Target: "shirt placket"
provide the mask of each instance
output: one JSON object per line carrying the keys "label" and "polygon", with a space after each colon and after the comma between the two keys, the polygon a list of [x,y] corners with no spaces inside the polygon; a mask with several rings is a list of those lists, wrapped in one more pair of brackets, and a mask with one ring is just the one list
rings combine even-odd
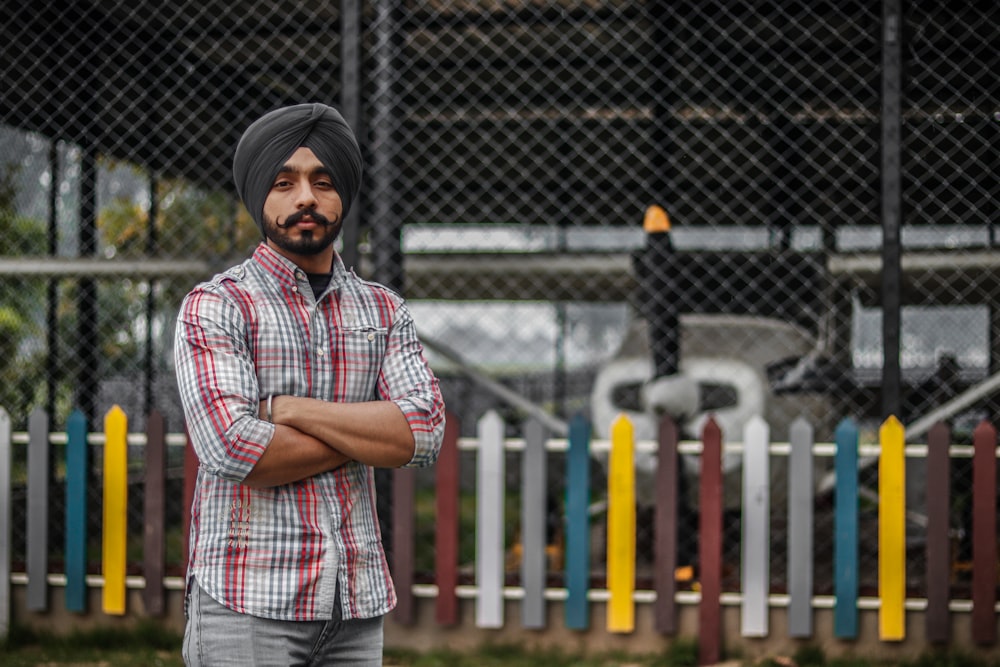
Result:
{"label": "shirt placket", "polygon": [[[334,356],[332,348],[328,312],[330,296],[324,296],[319,302],[306,298],[308,306],[308,327],[309,355],[313,369],[310,395],[321,400],[329,400],[332,395],[332,383]],[[333,610],[335,603],[341,548],[339,536],[339,513],[333,479],[334,475],[323,475],[320,486],[329,520],[323,572],[317,594],[317,607],[326,610]]]}

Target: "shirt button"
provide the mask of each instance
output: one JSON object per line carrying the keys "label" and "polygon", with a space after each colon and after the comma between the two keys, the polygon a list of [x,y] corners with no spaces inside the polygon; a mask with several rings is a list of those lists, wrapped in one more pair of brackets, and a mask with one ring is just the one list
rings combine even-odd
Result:
{"label": "shirt button", "polygon": [[325,355],[325,353],[323,349],[318,349],[317,351],[317,355],[321,357]]}
{"label": "shirt button", "polygon": [[371,332],[369,332],[367,336],[367,338],[369,342],[374,341],[375,337],[375,334]]}
{"label": "shirt button", "polygon": [[298,292],[298,287],[296,286],[294,286],[291,288],[293,292]]}

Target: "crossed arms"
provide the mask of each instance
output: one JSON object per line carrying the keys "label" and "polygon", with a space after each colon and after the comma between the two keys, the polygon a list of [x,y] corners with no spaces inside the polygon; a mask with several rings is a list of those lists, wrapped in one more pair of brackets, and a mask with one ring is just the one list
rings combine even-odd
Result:
{"label": "crossed arms", "polygon": [[[414,438],[408,422],[397,405],[390,401],[375,401],[355,403],[333,403],[305,397],[275,396],[272,400],[272,420],[275,425],[274,434],[269,444],[242,483],[252,487],[268,487],[293,482],[334,469],[351,460],[377,467],[399,467],[410,461],[414,452]],[[266,410],[261,402],[261,416]]]}

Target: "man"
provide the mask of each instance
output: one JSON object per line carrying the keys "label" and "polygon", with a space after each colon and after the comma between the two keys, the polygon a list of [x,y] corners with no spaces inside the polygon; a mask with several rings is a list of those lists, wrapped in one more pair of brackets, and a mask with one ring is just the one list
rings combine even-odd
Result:
{"label": "man", "polygon": [[187,426],[200,463],[192,512],[184,659],[189,665],[381,665],[383,616],[395,606],[396,598],[383,550],[376,515],[373,467],[426,466],[436,461],[444,431],[444,407],[437,382],[427,364],[409,312],[398,294],[347,271],[333,245],[361,183],[362,157],[353,133],[338,111],[322,104],[306,104],[274,110],[252,124],[239,141],[232,166],[238,193],[265,237],[251,258],[195,288],[183,301],[176,330],[175,363]]}

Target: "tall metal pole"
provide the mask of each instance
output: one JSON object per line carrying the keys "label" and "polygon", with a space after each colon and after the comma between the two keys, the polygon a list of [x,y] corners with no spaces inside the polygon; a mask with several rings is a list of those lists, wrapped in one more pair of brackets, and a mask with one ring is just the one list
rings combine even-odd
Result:
{"label": "tall metal pole", "polygon": [[[641,291],[641,314],[647,318],[649,342],[655,378],[678,374],[680,359],[680,312],[684,304],[678,303],[683,295],[678,292],[672,279],[673,246],[669,233],[665,229],[648,230],[645,248],[637,253],[634,260]],[[648,202],[663,208],[668,222],[672,203],[675,147],[676,125],[671,86],[675,69],[673,49],[679,38],[671,32],[670,11],[666,0],[657,0],[651,7],[656,48],[650,58],[657,78],[652,85],[654,120],[651,131],[651,162],[654,166],[654,190],[661,201]]]}
{"label": "tall metal pole", "polygon": [[400,32],[397,3],[387,0],[376,2],[375,20],[373,27],[374,92],[371,102],[372,116],[372,166],[369,191],[371,206],[371,239],[374,279],[391,288],[401,292],[403,287],[403,274],[401,244],[401,221],[396,207],[397,193],[393,188],[399,183],[397,159],[399,118],[396,111],[401,103],[396,85],[397,75],[396,39]]}
{"label": "tall metal pole", "polygon": [[[397,194],[393,188],[398,184],[396,154],[398,150],[397,109],[400,103],[395,84],[398,70],[396,41],[400,32],[398,3],[391,0],[376,0],[375,5],[375,17],[372,25],[373,95],[370,103],[371,113],[371,169],[369,177],[370,226],[373,279],[401,293],[404,289],[401,246],[401,221],[394,205]],[[377,509],[380,520],[383,545],[393,561],[393,500],[396,494],[393,471],[379,467],[375,472],[377,495]]]}
{"label": "tall metal pole", "polygon": [[[364,129],[361,98],[362,67],[361,46],[361,0],[341,0],[341,61],[340,110],[355,133],[364,153],[366,148],[364,137]],[[358,267],[358,246],[362,207],[359,203],[354,206],[343,222],[341,257],[347,267]]]}
{"label": "tall metal pole", "polygon": [[[650,162],[654,165],[654,191],[661,201],[651,203],[663,207],[668,229],[647,229],[647,219],[642,220],[647,235],[645,250],[637,253],[634,260],[645,294],[643,309],[648,322],[647,327],[655,378],[678,374],[680,369],[680,314],[687,306],[672,277],[674,271],[670,265],[673,254],[673,245],[669,233],[669,212],[673,205],[673,189],[677,175],[676,142],[677,129],[676,100],[676,45],[680,43],[668,0],[655,0],[650,7],[655,47],[650,58],[657,77],[652,84],[654,117],[651,139],[652,158]],[[672,539],[676,545],[676,564],[688,565],[694,562],[696,545],[691,535],[697,534],[697,514],[690,505],[689,490],[691,483],[680,455],[673,449],[674,460],[663,465],[672,465],[677,472],[675,494],[678,504],[677,535],[658,535],[656,539]]]}
{"label": "tall metal pole", "polygon": [[902,66],[901,59],[902,23],[901,0],[883,0],[881,112],[881,212],[883,236],[882,253],[882,280],[881,291],[883,348],[882,389],[882,418],[894,415],[900,417],[901,401],[900,335],[901,323],[901,245],[900,232],[902,216],[901,175],[901,97]]}
{"label": "tall metal pole", "polygon": [[[568,246],[567,233],[573,222],[574,198],[574,171],[572,165],[575,161],[573,157],[574,145],[573,139],[575,128],[570,120],[564,120],[556,123],[561,137],[559,151],[564,158],[560,169],[559,208],[562,213],[557,219],[557,238],[556,251],[561,255],[567,252]],[[555,303],[556,317],[556,331],[555,364],[553,376],[553,395],[554,413],[561,418],[567,418],[567,395],[566,344],[569,322],[567,312],[567,303],[561,299]]]}
{"label": "tall metal pole", "polygon": [[[98,295],[97,286],[93,278],[80,278],[77,295],[78,333],[76,344],[78,381],[76,387],[76,403],[91,424],[95,423],[97,402],[99,365],[98,350]],[[80,191],[79,257],[93,257],[97,250],[97,150],[91,145],[83,148],[81,162]]]}
{"label": "tall metal pole", "polygon": [[[59,282],[57,278],[49,278],[47,284],[47,307],[46,322],[47,346],[46,368],[46,410],[51,419],[55,417],[56,395],[58,388],[57,376],[59,367],[58,295],[58,286]],[[49,216],[48,227],[48,255],[55,258],[58,252],[58,193],[60,182],[58,140],[53,137],[49,149],[50,188],[48,195]]]}
{"label": "tall metal pole", "polygon": [[[146,301],[146,322],[145,355],[144,363],[145,367],[144,410],[143,418],[148,417],[154,409],[155,365],[153,325],[155,315],[156,301],[155,295],[157,283],[155,279],[149,279],[148,284],[148,291]],[[159,179],[155,169],[151,168],[149,180],[149,193],[150,201],[148,214],[146,255],[151,258],[155,256],[158,250],[158,232],[156,224],[158,216],[159,204],[159,196],[158,189]]]}

